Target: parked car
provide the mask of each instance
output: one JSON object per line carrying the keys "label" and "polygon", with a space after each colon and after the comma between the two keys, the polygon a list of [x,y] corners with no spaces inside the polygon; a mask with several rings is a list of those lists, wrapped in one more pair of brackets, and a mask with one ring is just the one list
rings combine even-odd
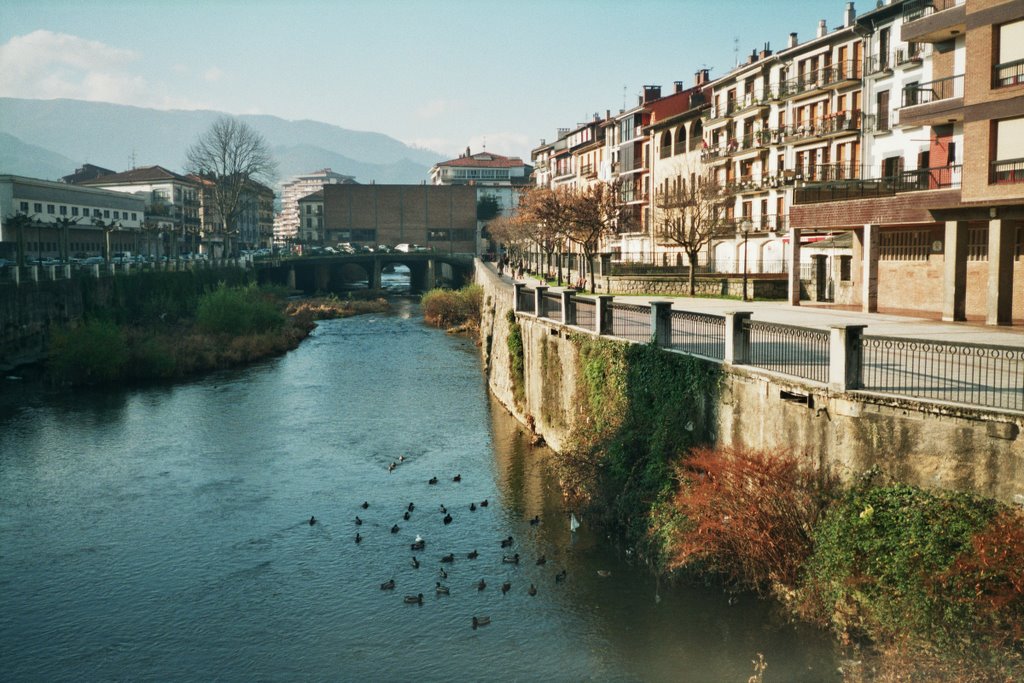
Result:
{"label": "parked car", "polygon": [[85,266],[100,265],[105,263],[104,257],[100,256],[91,256],[81,260],[81,265]]}
{"label": "parked car", "polygon": [[401,243],[396,245],[394,249],[397,252],[407,253],[412,251],[412,246],[408,243]]}
{"label": "parked car", "polygon": [[337,252],[347,254],[352,254],[356,253],[356,249],[351,243],[347,242],[342,242],[337,245]]}

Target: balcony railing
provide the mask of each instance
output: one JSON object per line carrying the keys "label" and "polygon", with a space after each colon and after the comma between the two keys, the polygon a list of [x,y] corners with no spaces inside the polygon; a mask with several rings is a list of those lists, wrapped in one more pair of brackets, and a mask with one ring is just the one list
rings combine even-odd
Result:
{"label": "balcony railing", "polygon": [[596,175],[596,170],[594,165],[589,163],[581,165],[579,175],[582,177],[592,177]]}
{"label": "balcony railing", "polygon": [[991,182],[998,184],[1015,184],[1024,183],[1024,158],[993,161],[991,167]]}
{"label": "balcony railing", "polygon": [[819,181],[797,187],[794,193],[794,204],[805,204],[891,196],[904,192],[960,188],[962,165],[952,165],[943,167],[917,169],[903,172],[899,176],[876,178]]}
{"label": "balcony railing", "polygon": [[905,23],[913,21],[956,6],[963,5],[966,0],[914,0],[905,4],[903,10],[903,20]]}
{"label": "balcony railing", "polygon": [[862,76],[861,63],[856,60],[847,60],[847,61],[824,67],[798,75],[779,84],[778,92],[780,97],[787,98],[833,86],[849,81],[857,80]]}
{"label": "balcony railing", "polygon": [[903,107],[915,106],[958,97],[963,97],[963,81],[964,77],[962,74],[906,87],[903,90]]}
{"label": "balcony railing", "polygon": [[1024,84],[1024,59],[1014,61],[995,65],[993,68],[993,87],[1001,87],[1019,84]]}
{"label": "balcony railing", "polygon": [[702,117],[710,121],[727,118],[737,111],[739,107],[738,100],[732,99],[721,106],[711,106],[702,113]]}
{"label": "balcony railing", "polygon": [[809,138],[840,134],[848,132],[852,133],[861,130],[863,117],[860,110],[852,110],[812,120],[786,126],[783,130],[783,136],[786,142]]}

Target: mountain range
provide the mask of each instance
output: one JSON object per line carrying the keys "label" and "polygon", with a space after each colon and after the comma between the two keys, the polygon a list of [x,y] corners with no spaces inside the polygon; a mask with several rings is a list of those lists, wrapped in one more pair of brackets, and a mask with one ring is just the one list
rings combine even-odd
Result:
{"label": "mountain range", "polygon": [[[223,113],[209,110],[160,110],[107,103],[64,99],[44,100],[0,98],[0,172],[54,180],[69,174],[86,162],[118,171],[156,164],[183,173],[187,148]],[[381,133],[351,130],[312,120],[291,121],[267,115],[238,115],[240,119],[263,135],[278,163],[277,185],[293,176],[328,167],[338,173],[354,176],[359,183],[420,183],[428,180],[430,166],[447,158],[438,152],[411,147]]]}

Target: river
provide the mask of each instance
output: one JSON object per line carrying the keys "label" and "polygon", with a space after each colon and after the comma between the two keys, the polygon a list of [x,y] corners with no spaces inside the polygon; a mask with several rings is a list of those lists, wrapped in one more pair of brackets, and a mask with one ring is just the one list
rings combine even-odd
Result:
{"label": "river", "polygon": [[[477,349],[468,341],[425,326],[414,303],[398,298],[392,313],[323,322],[295,352],[251,366],[175,385],[67,394],[16,378],[3,380],[0,401],[0,660],[4,680],[347,680],[746,681],[759,651],[768,663],[764,681],[836,681],[837,658],[828,635],[787,623],[770,604],[745,595],[731,601],[719,588],[660,584],[587,524],[571,535],[541,449],[531,449],[511,418],[487,396]],[[427,541],[423,552],[409,550],[417,533]],[[473,617],[489,616],[491,624],[473,630]],[[434,594],[437,580],[451,588],[447,597]],[[421,594],[424,604],[405,604],[403,596]],[[384,592],[379,585],[393,577],[397,588]],[[439,506],[445,505],[453,521],[445,525]],[[503,550],[499,542],[510,535],[515,545]],[[519,565],[501,561],[516,552]]]}

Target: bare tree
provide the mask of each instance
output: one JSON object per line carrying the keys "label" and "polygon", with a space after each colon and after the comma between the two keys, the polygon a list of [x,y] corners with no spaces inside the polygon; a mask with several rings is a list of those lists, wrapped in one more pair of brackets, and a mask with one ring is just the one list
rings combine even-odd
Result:
{"label": "bare tree", "polygon": [[241,206],[241,195],[251,181],[271,182],[276,175],[277,165],[270,152],[268,144],[262,135],[240,120],[226,116],[218,119],[187,151],[187,163],[189,171],[212,183],[208,189],[208,196],[212,206],[212,219],[218,224],[225,241],[224,248],[225,254],[231,253],[230,237],[238,231],[234,224]]}
{"label": "bare tree", "polygon": [[593,258],[597,251],[604,236],[624,228],[628,219],[617,183],[596,182],[585,187],[565,190],[569,219],[566,235],[569,240],[578,246],[584,255],[586,270],[583,275],[590,280],[590,292],[594,294],[596,285],[593,275]]}
{"label": "bare tree", "polygon": [[532,187],[522,192],[514,220],[521,225],[530,238],[545,255],[545,268],[549,271],[553,255],[558,253],[557,280],[560,287],[563,278],[561,252],[568,233],[571,227],[570,194],[564,190],[553,190],[542,187]]}
{"label": "bare tree", "polygon": [[655,223],[657,237],[678,244],[687,255],[689,262],[688,286],[690,296],[695,293],[696,269],[699,255],[728,225],[725,208],[733,200],[714,175],[710,172],[697,176],[691,176],[691,182],[687,183],[685,178],[681,178],[677,186],[667,191],[656,194],[655,205],[657,210]]}

